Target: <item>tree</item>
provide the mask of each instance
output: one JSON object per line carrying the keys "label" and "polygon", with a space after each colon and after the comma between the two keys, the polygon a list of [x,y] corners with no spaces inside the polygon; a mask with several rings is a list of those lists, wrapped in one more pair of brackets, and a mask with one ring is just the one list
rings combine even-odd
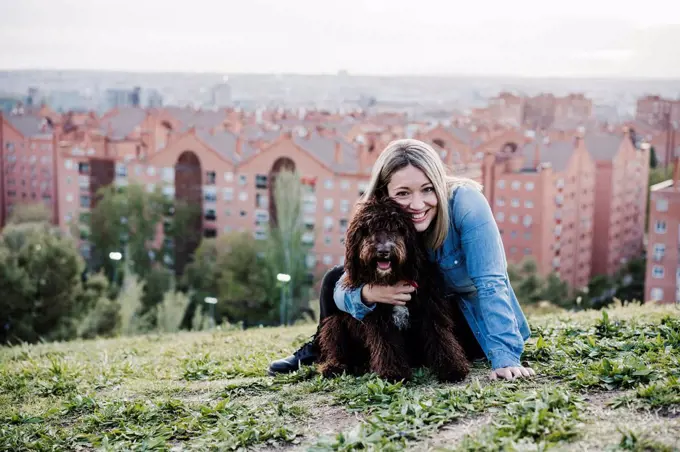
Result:
{"label": "tree", "polygon": [[215,239],[204,239],[196,251],[193,262],[187,265],[184,277],[184,283],[191,294],[191,303],[184,318],[183,325],[188,326],[197,310],[203,311],[206,297],[217,297],[216,315],[218,323],[224,318],[233,323],[240,321],[251,323],[271,321],[275,305],[270,295],[272,283],[267,280],[270,274],[266,260],[260,257],[267,245],[265,242],[255,240],[251,234],[243,232],[225,235]]}
{"label": "tree", "polygon": [[[295,172],[289,171],[280,171],[276,177],[273,188],[277,222],[269,228],[269,244],[266,258],[270,273],[267,281],[276,281],[277,273],[286,273],[291,277],[288,283],[290,296],[284,306],[280,306],[280,323],[289,324],[292,319],[293,315],[308,304],[308,294],[310,286],[307,278],[308,270],[306,264],[310,246],[303,244],[303,233],[302,198],[303,190],[299,175]],[[270,297],[277,297],[279,290],[276,285],[270,284]]]}
{"label": "tree", "polygon": [[658,158],[656,154],[655,149],[652,145],[650,148],[650,160],[649,165],[650,169],[654,169],[657,168],[658,164]]}
{"label": "tree", "polygon": [[573,307],[574,303],[572,299],[569,296],[569,285],[553,272],[551,272],[546,279],[540,292],[540,299],[549,301],[554,304],[566,308]]}
{"label": "tree", "polygon": [[62,235],[59,230],[46,224],[30,223],[31,224],[10,225],[5,228],[0,236],[0,327],[0,341],[5,342],[71,339],[77,335],[77,321],[82,318],[101,294],[97,292],[86,292],[83,287],[81,277],[85,264],[72,240]]}

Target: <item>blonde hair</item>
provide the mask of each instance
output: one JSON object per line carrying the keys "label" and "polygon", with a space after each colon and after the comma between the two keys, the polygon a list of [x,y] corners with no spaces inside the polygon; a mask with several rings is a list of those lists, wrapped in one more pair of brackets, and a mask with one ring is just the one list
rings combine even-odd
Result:
{"label": "blonde hair", "polygon": [[388,196],[387,186],[394,173],[410,165],[422,171],[432,184],[437,200],[437,212],[433,224],[428,228],[426,242],[431,249],[437,249],[441,247],[448,235],[450,218],[449,203],[450,196],[456,188],[462,185],[467,185],[481,190],[481,185],[471,179],[452,176],[447,171],[439,155],[429,144],[415,139],[401,139],[390,142],[381,153],[373,166],[371,177],[365,192],[358,203],[366,202],[371,199]]}

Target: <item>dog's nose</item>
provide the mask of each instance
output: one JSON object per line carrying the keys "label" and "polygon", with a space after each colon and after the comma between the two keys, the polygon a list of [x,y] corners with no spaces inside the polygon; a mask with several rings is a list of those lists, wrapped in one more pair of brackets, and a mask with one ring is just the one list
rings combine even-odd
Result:
{"label": "dog's nose", "polygon": [[389,258],[390,254],[389,250],[385,249],[379,250],[381,249],[377,250],[377,257],[381,259],[385,259]]}

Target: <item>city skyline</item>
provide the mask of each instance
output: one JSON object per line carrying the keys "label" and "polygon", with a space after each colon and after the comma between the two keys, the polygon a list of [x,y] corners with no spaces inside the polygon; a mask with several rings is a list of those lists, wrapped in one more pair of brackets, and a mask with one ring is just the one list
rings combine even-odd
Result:
{"label": "city skyline", "polygon": [[607,77],[680,78],[680,56],[672,47],[680,38],[680,7],[660,1],[646,2],[643,14],[633,2],[621,2],[613,5],[575,0],[559,7],[531,0],[508,4],[492,1],[461,5],[431,1],[419,2],[417,10],[407,1],[348,1],[341,5],[329,4],[319,5],[307,0],[284,4],[263,0],[246,3],[195,1],[190,6],[176,1],[133,3],[129,0],[89,2],[66,0],[50,3],[31,0],[15,4],[0,0],[0,37],[6,44],[0,48],[1,69],[68,69],[143,72],[277,73],[336,73],[343,70],[356,75],[476,75],[530,77]]}

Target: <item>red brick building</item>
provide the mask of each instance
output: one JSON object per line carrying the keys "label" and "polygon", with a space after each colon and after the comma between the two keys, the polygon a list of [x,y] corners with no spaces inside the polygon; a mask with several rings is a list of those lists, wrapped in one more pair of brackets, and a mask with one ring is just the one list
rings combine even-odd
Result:
{"label": "red brick building", "polygon": [[680,153],[676,154],[673,179],[657,184],[651,188],[650,199],[649,224],[647,250],[647,264],[645,282],[645,294],[646,300],[651,300],[680,303]]}

